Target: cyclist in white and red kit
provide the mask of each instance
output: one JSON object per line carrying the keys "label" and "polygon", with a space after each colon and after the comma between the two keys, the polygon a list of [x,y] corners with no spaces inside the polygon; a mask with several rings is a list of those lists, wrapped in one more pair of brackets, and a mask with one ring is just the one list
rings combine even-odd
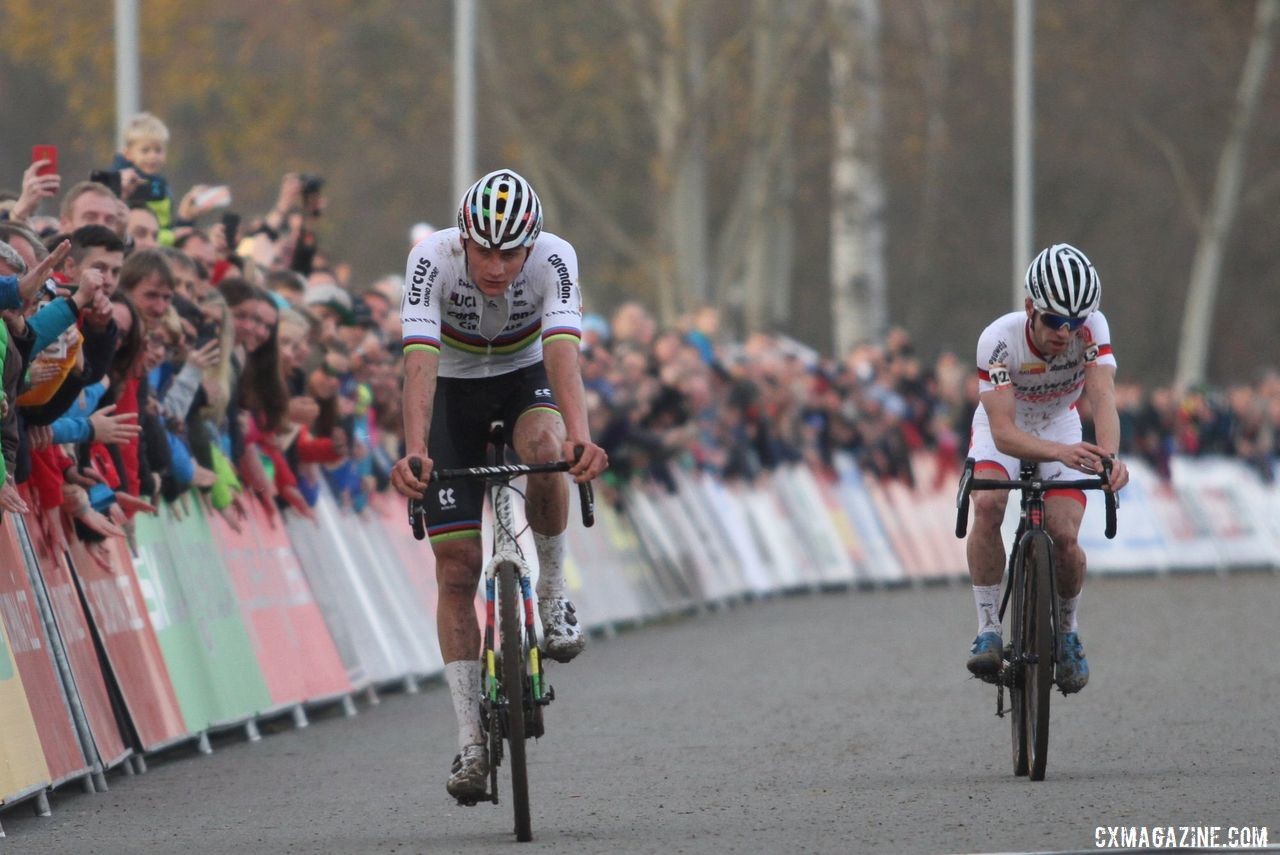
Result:
{"label": "cyclist in white and red kit", "polygon": [[[973,417],[970,452],[978,478],[1016,479],[1022,460],[1038,462],[1041,479],[1071,479],[1073,471],[1097,477],[1104,457],[1112,460],[1109,489],[1118,492],[1128,481],[1127,468],[1116,456],[1121,437],[1115,398],[1115,362],[1108,323],[1100,311],[1101,285],[1096,271],[1083,252],[1067,244],[1057,244],[1040,251],[1025,274],[1025,309],[1002,316],[980,334],[977,351],[980,403]],[[999,616],[1000,586],[1007,557],[1000,530],[1008,497],[1007,491],[985,491],[973,494],[974,520],[965,546],[978,616],[978,633],[971,648],[967,667],[975,676],[992,677],[1002,669],[1003,646]],[[1089,670],[1078,629],[1078,612],[1086,559],[1076,540],[1087,500],[1082,490],[1059,490],[1046,495],[1046,524],[1054,543],[1056,577],[1061,619],[1057,682],[1064,694],[1078,692],[1088,682]],[[1097,443],[1084,442],[1076,403],[1083,393],[1090,407]]]}

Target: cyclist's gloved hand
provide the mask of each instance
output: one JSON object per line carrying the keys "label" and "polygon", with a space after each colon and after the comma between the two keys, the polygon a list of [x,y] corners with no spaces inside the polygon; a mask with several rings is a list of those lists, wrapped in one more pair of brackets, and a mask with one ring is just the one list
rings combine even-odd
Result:
{"label": "cyclist's gloved hand", "polygon": [[1109,492],[1117,492],[1125,486],[1129,480],[1129,473],[1127,467],[1119,457],[1112,457],[1110,470],[1107,488]]}
{"label": "cyclist's gloved hand", "polygon": [[[608,457],[604,449],[589,440],[571,439],[566,440],[563,447],[564,459],[573,464],[569,471],[575,482],[582,483],[592,480],[608,468]],[[580,447],[582,454],[576,454]]]}
{"label": "cyclist's gloved hand", "polygon": [[1063,452],[1059,459],[1063,464],[1074,470],[1090,475],[1100,475],[1102,470],[1101,462],[1102,458],[1111,456],[1102,448],[1092,443],[1086,442],[1079,442],[1069,445],[1062,446]]}
{"label": "cyclist's gloved hand", "polygon": [[[390,478],[393,487],[403,496],[414,499],[422,499],[425,493],[433,466],[433,460],[423,452],[409,454],[397,461],[392,468]],[[415,477],[410,465],[410,461],[415,459],[420,462],[421,474]]]}

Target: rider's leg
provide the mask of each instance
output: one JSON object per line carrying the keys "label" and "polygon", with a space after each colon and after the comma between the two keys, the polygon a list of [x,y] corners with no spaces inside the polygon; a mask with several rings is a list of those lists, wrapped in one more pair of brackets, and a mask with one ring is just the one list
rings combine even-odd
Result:
{"label": "rider's leg", "polygon": [[460,748],[484,742],[479,710],[481,688],[480,631],[475,608],[475,602],[482,565],[482,544],[477,534],[434,544],[438,592],[437,627],[439,642],[445,664],[446,680],[450,688],[458,723],[458,740]]}
{"label": "rider's leg", "polygon": [[1084,495],[1078,491],[1065,491],[1061,493],[1052,493],[1046,497],[1046,526],[1054,542],[1054,557],[1056,581],[1059,597],[1059,615],[1061,620],[1057,668],[1055,678],[1060,689],[1066,694],[1080,691],[1089,681],[1089,668],[1078,630],[1078,610],[1086,563],[1085,556],[1078,543],[1078,533],[1084,510]]}
{"label": "rider's leg", "polygon": [[[1005,568],[1006,556],[1001,531],[1006,512],[1008,493],[999,491],[981,491],[970,494],[974,515],[966,545],[967,562],[978,611],[979,633],[987,631],[1000,631],[998,612],[1000,587]],[[986,477],[1008,477],[993,471],[985,474]],[[978,477],[984,477],[979,471]]]}
{"label": "rider's leg", "polygon": [[1072,632],[1077,631],[1077,610],[1086,567],[1086,557],[1078,542],[1078,534],[1084,511],[1084,493],[1074,490],[1050,494],[1046,499],[1046,526],[1054,543],[1054,559],[1057,589],[1061,602],[1060,611],[1063,631]]}
{"label": "rider's leg", "polygon": [[[565,530],[567,526],[569,500],[566,479],[562,472],[529,477],[526,501],[526,513],[532,530],[539,562],[539,575],[536,588],[539,613],[543,627],[545,655],[557,661],[568,662],[584,649],[586,640],[572,604],[566,595],[564,577]],[[565,429],[558,412],[536,406],[522,414],[517,421],[513,441],[522,461],[529,462],[562,460]]]}
{"label": "rider's leg", "polygon": [[[533,534],[539,561],[538,597],[563,596],[564,532],[567,526],[569,501],[567,484],[562,472],[529,476],[526,500],[526,514]],[[524,412],[517,421],[513,437],[515,449],[521,460],[528,463],[557,461],[562,458],[565,429],[560,414],[548,409],[535,408]]]}
{"label": "rider's leg", "polygon": [[1000,527],[1007,498],[1005,493],[981,492],[973,495],[974,521],[966,546],[979,628],[970,650],[967,668],[974,675],[988,679],[1001,671],[1003,657],[1002,633],[999,616],[1000,582],[1003,570],[1003,549]]}
{"label": "rider's leg", "polygon": [[[974,640],[967,665],[970,672],[981,677],[989,677],[998,673],[1002,666],[1003,648],[999,615],[1000,587],[1005,561],[1001,529],[1008,497],[1006,492],[983,491],[970,494],[974,517],[966,544],[966,551],[978,620],[978,633]],[[975,470],[979,477],[1006,477],[1002,467],[990,463]]]}

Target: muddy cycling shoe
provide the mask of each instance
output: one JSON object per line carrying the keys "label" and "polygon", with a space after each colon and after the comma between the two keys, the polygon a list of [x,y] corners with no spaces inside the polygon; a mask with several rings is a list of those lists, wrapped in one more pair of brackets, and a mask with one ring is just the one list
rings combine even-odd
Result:
{"label": "muddy cycling shoe", "polygon": [[1064,695],[1078,692],[1085,687],[1089,678],[1089,669],[1081,641],[1077,632],[1065,632],[1061,637],[1061,645],[1056,674],[1056,682]]}
{"label": "muddy cycling shoe", "polygon": [[1001,672],[1003,656],[1003,643],[999,633],[992,631],[987,631],[979,634],[975,639],[970,651],[970,657],[967,662],[967,668],[974,675],[982,679],[993,678]]}
{"label": "muddy cycling shoe", "polygon": [[558,597],[539,598],[538,607],[544,633],[544,651],[546,656],[558,662],[564,663],[572,660],[584,649],[586,640],[577,618],[573,604],[567,599]]}
{"label": "muddy cycling shoe", "polygon": [[465,747],[459,755],[455,756],[447,784],[447,792],[462,804],[473,805],[477,802],[488,798],[487,785],[489,774],[489,765],[486,745],[481,744],[473,744]]}

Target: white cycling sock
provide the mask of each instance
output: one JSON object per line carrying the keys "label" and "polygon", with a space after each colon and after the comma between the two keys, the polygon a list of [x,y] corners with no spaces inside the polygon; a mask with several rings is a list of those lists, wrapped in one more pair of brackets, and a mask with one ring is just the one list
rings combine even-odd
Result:
{"label": "white cycling sock", "polygon": [[1071,598],[1060,598],[1060,616],[1062,624],[1061,632],[1078,632],[1078,611],[1081,594],[1078,594]]}
{"label": "white cycling sock", "polygon": [[564,568],[565,536],[564,532],[553,536],[545,536],[534,531],[533,535],[539,566],[539,575],[536,585],[536,593],[539,599],[565,596]]}
{"label": "white cycling sock", "polygon": [[471,744],[483,744],[485,740],[480,718],[479,702],[481,695],[481,663],[477,660],[460,660],[445,664],[445,677],[450,690],[458,726],[458,742],[460,750]]}
{"label": "white cycling sock", "polygon": [[999,584],[990,586],[973,586],[973,591],[978,617],[979,634],[990,632],[1001,633],[1001,627],[999,612],[1001,586]]}

